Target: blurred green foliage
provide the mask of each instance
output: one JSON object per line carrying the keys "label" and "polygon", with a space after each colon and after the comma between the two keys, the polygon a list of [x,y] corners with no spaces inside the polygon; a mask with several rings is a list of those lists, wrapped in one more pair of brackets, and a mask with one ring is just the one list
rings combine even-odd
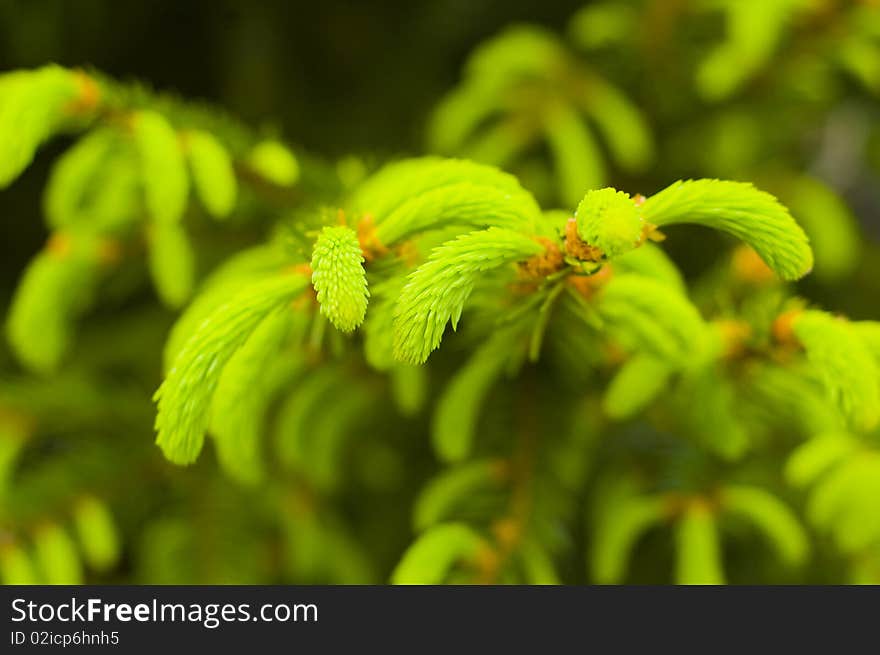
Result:
{"label": "blurred green foliage", "polygon": [[0,578],[7,583],[131,582],[140,583],[880,583],[880,315],[880,6],[873,0],[607,0],[594,2],[248,3],[0,1],[0,119],[0,192],[6,344],[0,355]]}

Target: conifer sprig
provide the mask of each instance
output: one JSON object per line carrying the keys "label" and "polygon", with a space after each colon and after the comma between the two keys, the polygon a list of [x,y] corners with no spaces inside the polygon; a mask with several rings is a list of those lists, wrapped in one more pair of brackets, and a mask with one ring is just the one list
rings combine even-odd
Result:
{"label": "conifer sprig", "polygon": [[316,241],[312,254],[311,266],[312,270],[312,281],[322,313],[342,332],[352,332],[362,323],[366,314],[369,295],[366,273],[363,266],[364,258],[356,232],[345,226],[324,227]]}
{"label": "conifer sprig", "polygon": [[589,191],[580,202],[575,213],[578,235],[590,245],[599,248],[606,257],[613,258],[626,253],[639,245],[643,237],[644,220],[629,195],[611,188],[606,188],[601,190]]}
{"label": "conifer sprig", "polygon": [[672,288],[651,278],[634,274],[623,274],[613,277],[601,291],[598,297],[596,308],[610,336],[631,352],[645,352],[673,363],[680,363],[699,356],[706,346],[706,326],[698,311],[683,294]]}
{"label": "conifer sprig", "polygon": [[168,459],[178,464],[188,464],[194,461],[201,449],[208,424],[211,401],[225,365],[266,317],[282,309],[307,288],[308,280],[304,275],[288,273],[263,280],[235,295],[210,315],[198,328],[178,355],[165,380],[155,394],[158,410],[156,418],[157,442]]}
{"label": "conifer sprig", "polygon": [[82,89],[75,73],[53,65],[31,71],[16,71],[0,75],[0,188],[7,186],[29,165],[39,147],[72,117],[75,102]]}
{"label": "conifer sprig", "polygon": [[677,182],[647,199],[641,207],[641,213],[645,220],[658,227],[680,223],[698,224],[727,232],[749,244],[782,279],[794,281],[809,273],[813,265],[813,257],[806,235],[787,210],[771,195],[755,188],[752,184],[719,180],[703,179]]}
{"label": "conifer sprig", "polygon": [[394,355],[405,363],[422,364],[440,344],[447,322],[456,328],[465,304],[475,285],[483,274],[511,263],[524,260],[543,251],[543,246],[531,238],[520,233],[498,227],[466,234],[435,249],[427,261],[409,276],[396,307],[394,330]]}
{"label": "conifer sprig", "polygon": [[804,348],[807,356],[815,371],[845,415],[859,430],[871,430],[880,422],[880,371],[877,361],[859,334],[847,320],[818,310],[807,310],[796,316],[792,321],[792,329]]}
{"label": "conifer sprig", "polygon": [[186,207],[189,188],[189,183],[184,156],[175,130],[160,113],[150,110],[143,110],[134,114],[131,120],[132,130],[137,151],[139,156],[146,203],[151,218],[160,223],[171,223],[181,221]]}

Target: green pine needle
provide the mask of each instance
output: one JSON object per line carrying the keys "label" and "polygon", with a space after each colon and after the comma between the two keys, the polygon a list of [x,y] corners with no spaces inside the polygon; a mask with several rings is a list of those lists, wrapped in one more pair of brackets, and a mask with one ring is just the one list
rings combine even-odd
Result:
{"label": "green pine needle", "polygon": [[445,470],[430,480],[422,490],[415,502],[413,513],[413,523],[416,530],[425,530],[434,525],[450,518],[456,508],[464,504],[477,493],[499,487],[503,479],[503,465],[499,459],[476,459]]}
{"label": "green pine needle", "polygon": [[287,274],[269,278],[245,288],[216,310],[202,323],[179,353],[165,380],[155,394],[158,410],[155,425],[158,435],[156,441],[168,459],[179,464],[189,464],[195,460],[201,450],[209,418],[211,402],[225,365],[267,316],[282,309],[307,288],[307,279],[300,275]]}
{"label": "green pine needle", "polygon": [[352,229],[344,226],[331,226],[323,229],[315,243],[311,259],[312,281],[322,313],[342,332],[352,332],[362,323],[366,315],[369,293],[366,275],[363,265],[364,259],[357,235]]}
{"label": "green pine needle", "polygon": [[818,310],[808,310],[796,317],[792,324],[795,335],[804,347],[807,357],[816,373],[824,383],[844,414],[856,428],[869,431],[880,422],[880,369],[870,350],[850,323],[846,320]]}
{"label": "green pine needle", "polygon": [[405,363],[422,364],[440,344],[448,321],[455,330],[465,304],[476,283],[484,273],[517,261],[521,261],[543,252],[543,246],[527,236],[509,230],[491,228],[461,236],[435,249],[426,262],[410,275],[397,304],[394,327],[394,356]]}
{"label": "green pine needle", "polygon": [[776,549],[781,559],[790,566],[798,566],[803,564],[809,552],[809,542],[806,534],[800,523],[792,511],[772,493],[756,487],[738,486],[726,486],[721,500],[726,511],[743,516],[765,535]]}
{"label": "green pine needle", "polygon": [[398,207],[386,217],[380,220],[377,226],[376,235],[383,244],[392,245],[414,234],[431,230],[456,225],[475,229],[479,228],[496,227],[527,231],[531,229],[538,214],[537,207],[531,198],[524,198],[525,192],[513,195],[506,189],[466,182],[462,182],[431,190],[410,199]]}
{"label": "green pine needle", "polygon": [[149,266],[154,285],[161,300],[170,307],[181,307],[191,295],[195,279],[195,254],[187,233],[180,224],[155,222],[149,229]]}
{"label": "green pine needle", "polygon": [[[480,218],[477,214],[467,218],[468,207],[480,201],[474,191],[493,189],[495,197],[503,200],[503,211],[534,221],[540,214],[540,209],[531,194],[525,190],[515,177],[494,167],[462,159],[441,159],[437,157],[424,157],[417,159],[407,159],[387,165],[365,181],[358,189],[352,204],[357,210],[372,215],[381,229],[378,235],[386,245],[417,229],[429,229],[418,225],[433,226],[446,226],[445,220],[457,220],[469,225]],[[456,197],[460,197],[464,219],[456,219],[455,208]],[[492,212],[499,209],[483,204],[482,209]],[[438,219],[438,209],[442,209],[446,219]],[[433,202],[426,202],[420,199],[429,194]],[[387,220],[388,226],[381,227]]]}
{"label": "green pine needle", "polygon": [[603,399],[603,409],[610,418],[620,420],[631,418],[649,406],[666,388],[673,370],[667,362],[650,355],[633,356],[620,368],[607,387]]}
{"label": "green pine needle", "polygon": [[109,508],[102,502],[96,498],[88,496],[78,500],[73,511],[74,525],[84,558],[88,565],[98,571],[106,571],[116,564],[120,556],[121,546],[118,531]]}
{"label": "green pine needle", "polygon": [[569,205],[574,204],[582,197],[584,190],[599,187],[607,181],[606,168],[600,147],[581,115],[573,108],[560,104],[549,113],[545,119],[543,128],[554,162],[562,201]]}
{"label": "green pine needle", "polygon": [[391,579],[392,584],[439,584],[443,582],[450,570],[456,563],[473,559],[483,549],[488,547],[486,541],[467,525],[459,523],[439,524],[425,532],[407,550],[392,574]]}
{"label": "green pine needle", "polygon": [[30,164],[37,150],[62,124],[65,110],[76,98],[78,88],[73,72],[51,65],[32,71],[17,71],[0,75],[0,188],[6,187]]}
{"label": "green pine needle", "polygon": [[158,222],[168,223],[179,221],[186,210],[189,187],[189,180],[184,156],[175,130],[161,114],[151,110],[142,110],[132,117],[132,126],[135,142],[140,159],[141,173],[147,208],[152,218]]}
{"label": "green pine needle", "polygon": [[597,309],[604,322],[610,336],[618,341],[627,351],[648,353],[675,364],[690,361],[702,352],[707,334],[706,326],[698,311],[683,294],[665,283],[638,274],[622,274],[614,277],[600,293],[597,303]]}
{"label": "green pine needle", "polygon": [[804,487],[814,483],[838,463],[858,450],[860,446],[859,442],[853,436],[843,432],[820,433],[813,437],[793,451],[785,466],[785,477],[788,483],[796,487]]}
{"label": "green pine needle", "polygon": [[211,134],[204,131],[192,131],[187,134],[187,152],[195,189],[199,197],[209,214],[217,218],[225,218],[231,213],[235,205],[238,191],[236,178],[231,157],[220,141]]}
{"label": "green pine needle", "polygon": [[113,149],[117,136],[113,130],[105,129],[97,129],[81,139],[56,160],[44,193],[44,211],[50,225],[57,229],[80,221],[81,206],[84,202],[110,153]]}
{"label": "green pine needle", "polygon": [[729,233],[751,245],[770,268],[784,280],[796,280],[810,272],[813,265],[813,255],[806,235],[787,210],[771,195],[755,188],[752,184],[708,179],[677,182],[647,199],[641,209],[645,220],[658,227],[679,223],[689,223],[703,225]]}
{"label": "green pine needle", "polygon": [[602,189],[588,192],[580,202],[575,213],[578,236],[592,246],[599,248],[610,259],[634,249],[642,239],[644,222],[637,208],[628,194],[609,187]]}
{"label": "green pine needle", "polygon": [[34,563],[30,554],[17,543],[12,542],[5,545],[0,551],[0,582],[5,585],[33,585],[41,583]]}
{"label": "green pine needle", "polygon": [[594,532],[594,537],[590,554],[590,571],[597,584],[617,584],[624,581],[630,559],[639,539],[650,529],[663,522],[667,515],[665,498],[653,496],[634,496],[612,492],[606,498],[609,504],[601,509]]}
{"label": "green pine needle", "polygon": [[496,332],[485,344],[480,347],[452,378],[439,398],[432,421],[432,441],[438,456],[445,461],[458,462],[467,458],[471,453],[483,403],[492,386],[502,374],[514,350],[513,335],[508,332]]}
{"label": "green pine needle", "polygon": [[701,501],[694,501],[689,505],[676,528],[676,583],[683,585],[717,585],[725,583],[721,549],[716,518],[708,505]]}
{"label": "green pine needle", "polygon": [[273,140],[266,140],[256,145],[249,154],[248,163],[252,170],[268,181],[281,187],[288,188],[293,187],[300,178],[300,165],[294,154],[280,142]]}
{"label": "green pine needle", "polygon": [[270,316],[263,320],[244,344],[227,363],[220,378],[211,408],[210,431],[216,444],[219,463],[230,476],[243,483],[252,484],[262,480],[264,468],[261,458],[261,436],[266,426],[265,418],[274,395],[282,385],[291,379],[304,365],[303,359],[286,352],[282,354],[282,348],[291,331],[293,314],[281,312]]}
{"label": "green pine needle", "polygon": [[26,269],[13,298],[6,326],[8,339],[18,358],[27,366],[35,371],[50,372],[58,367],[73,338],[74,322],[91,306],[101,275],[102,263],[99,256],[100,243],[89,235],[56,235],[55,240],[67,244],[57,248],[49,247],[35,257]]}

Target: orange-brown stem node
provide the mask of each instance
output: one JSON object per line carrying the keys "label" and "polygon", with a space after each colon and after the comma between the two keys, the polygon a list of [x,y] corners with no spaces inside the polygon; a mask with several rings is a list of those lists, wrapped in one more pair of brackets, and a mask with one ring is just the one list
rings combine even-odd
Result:
{"label": "orange-brown stem node", "polygon": [[746,245],[740,245],[734,251],[732,256],[731,265],[732,272],[735,278],[741,281],[753,284],[767,284],[775,281],[776,277],[772,270],[760,257],[755,250]]}
{"label": "orange-brown stem node", "polygon": [[797,344],[797,339],[794,332],[793,326],[794,322],[803,310],[799,309],[787,311],[779,315],[774,321],[772,327],[772,335],[776,342],[783,345],[791,346]]}
{"label": "orange-brown stem node", "polygon": [[550,239],[543,237],[536,237],[534,240],[543,245],[545,249],[543,253],[534,256],[519,264],[520,271],[523,276],[529,278],[542,278],[557,272],[562,269],[565,265],[564,257],[558,245]]}
{"label": "orange-brown stem node", "polygon": [[607,264],[592,275],[572,275],[567,278],[567,282],[583,296],[588,299],[592,298],[600,289],[606,285],[613,275],[613,270],[611,266]]}
{"label": "orange-brown stem node", "polygon": [[77,95],[66,108],[67,113],[74,115],[87,115],[93,112],[98,106],[100,102],[100,88],[96,81],[84,72],[78,70],[73,73],[77,88]]}
{"label": "orange-brown stem node", "polygon": [[304,262],[295,264],[288,266],[284,271],[295,274],[299,274],[310,278],[312,274],[312,269],[309,263]]}
{"label": "orange-brown stem node", "polygon": [[571,216],[566,223],[564,232],[565,254],[580,261],[599,262],[604,256],[603,252],[598,248],[592,246],[585,241],[581,239],[577,232],[577,223],[575,218]]}
{"label": "orange-brown stem node", "polygon": [[357,224],[357,233],[360,246],[366,261],[369,262],[387,254],[390,250],[381,242],[376,234],[376,230],[374,217],[370,214],[365,214]]}

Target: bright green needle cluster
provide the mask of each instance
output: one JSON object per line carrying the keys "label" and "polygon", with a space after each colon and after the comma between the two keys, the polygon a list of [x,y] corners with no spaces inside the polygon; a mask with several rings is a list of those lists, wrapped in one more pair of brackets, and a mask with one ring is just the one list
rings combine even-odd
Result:
{"label": "bright green needle cluster", "polygon": [[642,240],[644,222],[637,208],[628,194],[609,187],[599,190],[589,191],[580,202],[575,213],[578,236],[590,245],[599,248],[607,258],[614,258],[636,248]]}
{"label": "bright green needle cluster", "polygon": [[880,422],[880,369],[875,358],[868,347],[850,323],[846,320],[818,310],[808,310],[796,317],[792,324],[795,335],[805,349],[807,357],[817,375],[825,385],[845,416],[860,430],[870,430]]}
{"label": "bright green needle cluster", "polygon": [[475,229],[491,226],[512,229],[530,228],[536,215],[530,210],[534,207],[521,196],[511,194],[507,189],[462,182],[427,191],[406,201],[380,221],[377,228],[377,236],[383,244],[392,244],[414,234],[451,225],[458,225]]}
{"label": "bright green needle cluster", "polygon": [[203,283],[200,291],[179,317],[166,340],[163,356],[163,370],[170,370],[174,361],[186,343],[204,321],[230,298],[246,287],[270,275],[283,267],[285,261],[278,249],[268,244],[240,251],[217,268]]}
{"label": "bright green needle cluster", "polygon": [[880,363],[880,321],[855,321],[851,323],[851,327],[870,350],[875,359]]}
{"label": "bright green needle cluster", "polygon": [[342,332],[352,332],[362,323],[366,314],[369,295],[368,285],[363,265],[364,259],[357,235],[352,229],[344,226],[324,227],[316,241],[312,254],[312,281],[322,313]]}
{"label": "bright green needle cluster", "polygon": [[550,31],[521,25],[508,28],[476,50],[467,64],[462,81],[437,107],[430,126],[430,141],[438,152],[463,155],[512,170],[527,163],[535,150],[545,151],[551,161],[558,200],[569,205],[577,203],[586,190],[604,186],[611,162],[628,171],[643,170],[653,157],[653,141],[649,127],[639,108],[626,94],[585,65]]}
{"label": "bright green needle cluster", "polygon": [[457,371],[438,401],[432,420],[432,438],[436,452],[443,460],[455,462],[463,460],[471,454],[479,418],[479,413],[486,396],[493,385],[501,375],[514,347],[511,335],[499,331],[476,351],[467,363]]}
{"label": "bright green needle cluster", "polygon": [[543,119],[543,129],[559,180],[560,196],[566,204],[572,204],[582,197],[584,189],[600,185],[607,177],[606,165],[603,159],[601,147],[581,115],[574,108],[559,104],[548,111]]}
{"label": "bright green needle cluster", "polygon": [[0,188],[7,186],[30,164],[39,146],[62,126],[67,116],[65,111],[71,107],[79,92],[74,72],[52,65],[32,71],[17,71],[0,75]]}
{"label": "bright green needle cluster", "polygon": [[716,516],[706,504],[698,501],[689,505],[676,526],[676,583],[683,585],[703,584],[716,585],[725,583],[720,540]]}
{"label": "bright green needle cluster", "polygon": [[466,301],[482,275],[514,262],[522,261],[543,251],[541,244],[523,234],[498,228],[490,228],[486,230],[469,233],[434,249],[427,261],[409,276],[396,307],[394,327],[394,356],[405,363],[418,364],[425,362],[432,351],[439,346],[448,321],[456,328]]}
{"label": "bright green needle cluster", "polygon": [[650,242],[646,242],[638,248],[618,257],[614,263],[614,270],[620,272],[633,273],[652,278],[665,283],[681,292],[685,292],[686,286],[682,274],[674,262],[660,246]]}
{"label": "bright green needle cluster", "polygon": [[448,523],[438,525],[428,530],[408,549],[390,577],[393,584],[438,584],[444,581],[452,568],[458,563],[474,559],[482,549],[488,548],[487,542],[469,526],[459,523]]}
{"label": "bright green needle cluster", "polygon": [[614,277],[601,292],[597,304],[599,314],[605,322],[610,335],[629,351],[649,353],[670,362],[678,364],[691,360],[701,352],[706,344],[706,326],[698,311],[682,293],[654,279],[634,274],[626,274]]}
{"label": "bright green needle cluster", "polygon": [[140,162],[141,172],[147,208],[153,220],[164,223],[170,223],[180,221],[186,209],[189,189],[189,183],[184,156],[176,131],[160,113],[150,110],[144,110],[137,113],[132,119],[132,130]]}
{"label": "bright green needle cluster", "polygon": [[376,224],[376,238],[387,247],[423,232],[455,226],[475,229],[493,227],[534,231],[541,212],[532,195],[521,186],[515,177],[494,167],[464,160],[429,158],[410,159],[388,165],[364,182],[351,202],[356,211],[372,217]]}
{"label": "bright green needle cluster", "polygon": [[0,575],[6,585],[31,585],[38,584],[40,580],[31,557],[28,552],[19,545],[13,542],[5,546],[0,552]]}
{"label": "bright green needle cluster", "polygon": [[112,567],[119,559],[121,551],[121,546],[117,529],[110,511],[102,501],[92,496],[87,496],[78,501],[73,511],[73,517],[77,536],[83,552],[84,559],[89,566],[98,571],[105,571]]}
{"label": "bright green needle cluster", "polygon": [[736,485],[731,485],[724,488],[721,502],[726,512],[742,516],[764,535],[775,548],[781,560],[790,566],[801,566],[805,561],[810,551],[808,538],[803,528],[790,508],[781,501],[773,494],[757,487]]}
{"label": "bright green needle cluster", "polygon": [[179,223],[171,223],[155,222],[149,229],[149,240],[150,246],[148,254],[150,270],[158,295],[166,305],[173,307],[181,307],[190,296],[195,280],[195,254],[186,233]]}
{"label": "bright green needle cluster", "polygon": [[724,13],[725,35],[714,49],[709,52],[698,66],[695,81],[700,94],[708,100],[719,101],[731,95],[766,65],[784,36],[786,26],[799,11],[812,5],[808,0],[773,0],[767,3],[760,0],[726,0],[709,6]]}
{"label": "bright green needle cluster", "polygon": [[259,143],[250,151],[247,161],[252,170],[268,181],[281,187],[293,187],[300,177],[300,166],[295,156],[286,146],[275,140],[267,140]]}
{"label": "bright green needle cluster", "polygon": [[524,190],[516,177],[495,167],[464,159],[429,157],[423,157],[403,160],[386,165],[359,186],[352,204],[362,210],[380,218],[386,216],[408,200],[437,189],[463,183],[468,183],[482,187],[490,187],[506,191],[538,211],[537,206],[529,193]]}
{"label": "bright green needle cluster", "polygon": [[33,541],[34,555],[38,569],[42,575],[42,581],[47,584],[56,585],[82,584],[83,578],[83,567],[74,541],[65,529],[56,523],[51,523],[42,526],[36,531]]}
{"label": "bright green needle cluster", "polygon": [[597,582],[605,584],[620,583],[624,581],[630,559],[639,540],[648,530],[673,522],[676,541],[676,580],[678,584],[723,584],[725,579],[720,538],[724,520],[733,517],[749,525],[773,546],[780,560],[789,567],[797,567],[805,562],[810,550],[807,534],[790,508],[772,493],[759,487],[742,485],[725,485],[712,498],[697,496],[683,497],[674,493],[649,495],[638,494],[630,481],[614,481],[600,489],[593,526],[595,536],[590,559],[590,572]]}
{"label": "bright green needle cluster", "polygon": [[636,355],[628,360],[618,371],[607,387],[603,400],[603,408],[607,415],[614,419],[625,419],[634,416],[659,396],[668,383],[672,370],[668,362],[650,355]]}
{"label": "bright green needle cluster", "polygon": [[876,501],[880,488],[880,452],[851,435],[840,432],[816,435],[793,452],[786,467],[786,475],[792,484],[810,488],[807,506],[807,515],[812,524],[830,535],[841,551],[857,556],[874,546],[880,538],[880,525],[876,517]]}
{"label": "bright green needle cluster", "polygon": [[196,192],[208,212],[216,218],[226,218],[232,211],[236,202],[238,189],[232,159],[229,153],[219,140],[210,133],[200,130],[190,132],[186,135],[187,153]]}
{"label": "bright green needle cluster", "polygon": [[252,484],[262,479],[264,472],[261,448],[261,434],[265,426],[264,420],[275,392],[302,367],[302,361],[292,356],[279,356],[286,340],[291,336],[292,312],[278,312],[264,319],[244,344],[232,357],[224,368],[216,390],[211,410],[210,431],[215,440],[219,463],[229,475],[240,482]]}
{"label": "bright green needle cluster", "polygon": [[860,444],[853,436],[843,432],[827,432],[818,434],[797,448],[788,459],[785,469],[786,479],[793,485],[797,487],[804,487],[813,484],[833,467],[860,449]]}
{"label": "bright green needle cluster", "polygon": [[92,305],[103,267],[100,254],[100,242],[90,235],[61,235],[30,262],[16,291],[7,321],[7,336],[12,347],[22,362],[36,371],[50,372],[58,367],[73,337],[73,322]]}
{"label": "bright green needle cluster", "polygon": [[120,136],[111,129],[96,129],[81,139],[61,156],[54,165],[44,193],[43,202],[44,211],[49,225],[56,229],[72,226],[87,226],[95,230],[114,229],[127,221],[139,205],[136,171],[129,153],[123,152]]}
{"label": "bright green needle cluster", "polygon": [[590,572],[598,584],[615,584],[623,582],[632,554],[639,539],[650,529],[667,520],[667,502],[661,497],[633,495],[621,493],[610,493],[603,498],[609,503],[600,509],[594,528],[595,538],[590,555]]}
{"label": "bright green needle cluster", "polygon": [[755,188],[752,184],[708,179],[677,182],[647,199],[641,208],[644,220],[658,227],[680,223],[703,225],[726,232],[748,243],[783,280],[796,280],[809,273],[813,265],[813,256],[805,233],[792,217],[787,209],[771,195]]}
{"label": "bright green needle cluster", "polygon": [[504,478],[502,463],[489,458],[469,461],[444,471],[430,481],[423,489],[414,505],[413,516],[414,527],[418,530],[424,530],[447,519],[454,511],[457,505],[467,502],[470,497],[484,489],[498,487]]}
{"label": "bright green needle cluster", "polygon": [[158,433],[157,442],[167,458],[176,463],[187,464],[193,462],[201,450],[209,420],[211,402],[225,365],[266,317],[283,308],[306,289],[307,279],[301,275],[288,274],[271,277],[246,288],[212,313],[198,328],[180,352],[166,378],[154,396],[159,406],[155,426]]}

